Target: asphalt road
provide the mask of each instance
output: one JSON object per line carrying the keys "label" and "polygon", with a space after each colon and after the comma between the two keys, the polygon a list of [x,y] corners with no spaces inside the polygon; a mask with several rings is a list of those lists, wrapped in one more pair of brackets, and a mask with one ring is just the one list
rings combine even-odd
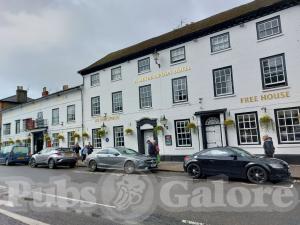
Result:
{"label": "asphalt road", "polygon": [[299,200],[300,183],[293,181],[274,184],[258,185],[251,184],[241,180],[232,180],[228,181],[224,178],[193,180],[182,173],[163,172],[126,175],[119,171],[99,172],[92,173],[83,168],[77,168],[73,169],[63,168],[52,170],[45,168],[30,168],[26,166],[0,166],[0,225],[21,225],[25,224],[36,225],[96,225],[132,224],[147,225],[154,224],[181,225],[185,224],[202,225],[300,225],[299,215],[300,209]]}

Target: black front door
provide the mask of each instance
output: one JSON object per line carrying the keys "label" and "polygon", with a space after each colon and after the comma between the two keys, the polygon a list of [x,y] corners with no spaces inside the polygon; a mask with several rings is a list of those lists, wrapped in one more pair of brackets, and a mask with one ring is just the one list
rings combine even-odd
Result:
{"label": "black front door", "polygon": [[34,153],[36,153],[42,150],[43,148],[44,143],[43,138],[43,132],[37,132],[33,134],[34,138]]}

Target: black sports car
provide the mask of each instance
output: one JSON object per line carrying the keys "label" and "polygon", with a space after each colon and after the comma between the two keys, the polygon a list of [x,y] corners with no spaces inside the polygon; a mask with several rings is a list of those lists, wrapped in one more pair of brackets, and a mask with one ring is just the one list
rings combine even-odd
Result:
{"label": "black sports car", "polygon": [[290,177],[289,166],[285,161],[273,158],[266,158],[255,156],[240,148],[236,147],[217,147],[203,150],[190,156],[186,156],[184,159],[184,171],[194,178],[199,178],[203,176],[214,176],[223,174],[231,178],[238,178],[247,179],[251,182],[259,184],[268,181],[266,180],[277,181],[288,179]]}

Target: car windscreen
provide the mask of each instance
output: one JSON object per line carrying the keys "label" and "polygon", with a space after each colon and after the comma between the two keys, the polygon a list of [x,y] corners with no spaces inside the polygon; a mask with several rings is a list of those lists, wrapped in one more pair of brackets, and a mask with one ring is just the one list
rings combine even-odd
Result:
{"label": "car windscreen", "polygon": [[255,157],[255,156],[241,148],[237,147],[234,147],[231,149],[239,155],[243,157]]}
{"label": "car windscreen", "polygon": [[130,155],[139,155],[141,154],[132,149],[124,148],[117,148],[117,149],[121,154]]}
{"label": "car windscreen", "polygon": [[69,148],[60,148],[56,150],[60,151],[58,152],[74,152]]}
{"label": "car windscreen", "polygon": [[11,151],[11,147],[9,146],[1,148],[1,153],[4,154],[9,153]]}
{"label": "car windscreen", "polygon": [[29,152],[29,148],[27,147],[16,146],[16,148],[15,146],[13,150],[14,152],[15,153],[28,154]]}

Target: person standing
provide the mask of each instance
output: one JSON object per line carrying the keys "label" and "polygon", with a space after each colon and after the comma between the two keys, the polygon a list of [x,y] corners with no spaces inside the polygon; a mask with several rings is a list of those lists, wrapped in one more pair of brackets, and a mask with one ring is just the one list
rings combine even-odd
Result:
{"label": "person standing", "polygon": [[81,152],[82,158],[82,162],[84,162],[88,153],[88,145],[85,145]]}
{"label": "person standing", "polygon": [[148,139],[146,143],[148,144],[148,154],[152,157],[156,157],[154,146],[154,144],[149,140]]}
{"label": "person standing", "polygon": [[274,156],[275,148],[273,144],[272,138],[267,135],[264,135],[263,138],[264,143],[263,146],[265,154],[265,156],[269,158],[273,158]]}
{"label": "person standing", "polygon": [[157,164],[161,163],[160,162],[160,156],[159,152],[160,152],[159,146],[157,141],[154,141],[153,145],[154,143],[154,152],[155,150]]}
{"label": "person standing", "polygon": [[76,144],[73,148],[73,152],[75,152],[77,157],[78,159],[79,157],[79,153],[81,149],[81,148],[77,142]]}
{"label": "person standing", "polygon": [[88,152],[87,153],[88,155],[92,154],[93,150],[93,147],[89,141],[88,148]]}

